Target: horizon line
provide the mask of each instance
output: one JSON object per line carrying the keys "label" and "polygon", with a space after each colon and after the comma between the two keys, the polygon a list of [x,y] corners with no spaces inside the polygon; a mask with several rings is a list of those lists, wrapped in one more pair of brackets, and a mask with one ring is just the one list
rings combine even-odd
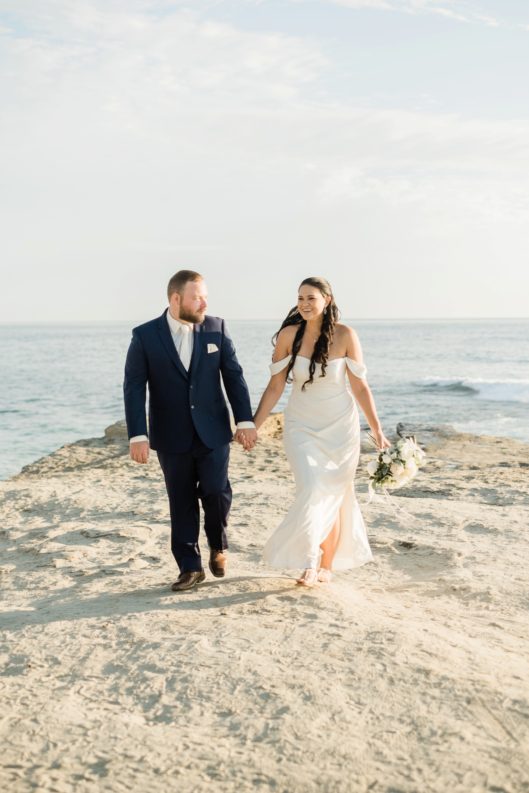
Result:
{"label": "horizon line", "polygon": [[[343,320],[366,321],[378,322],[393,321],[413,322],[420,321],[506,321],[529,320],[529,316],[457,316],[453,317],[441,316],[430,317],[426,316],[414,317],[343,317]],[[94,324],[118,324],[129,323],[136,324],[149,321],[150,320],[124,319],[83,319],[45,320],[33,320],[35,321],[20,320],[0,321],[0,326],[19,325],[71,325]],[[282,322],[282,318],[270,317],[248,318],[232,317],[222,317],[229,322]]]}

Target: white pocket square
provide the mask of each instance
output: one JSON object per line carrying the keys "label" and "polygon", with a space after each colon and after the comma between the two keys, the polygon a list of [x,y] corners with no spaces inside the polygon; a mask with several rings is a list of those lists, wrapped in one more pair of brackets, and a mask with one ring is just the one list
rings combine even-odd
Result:
{"label": "white pocket square", "polygon": [[207,348],[207,352],[209,353],[218,352],[218,348],[216,344],[212,343],[208,343]]}

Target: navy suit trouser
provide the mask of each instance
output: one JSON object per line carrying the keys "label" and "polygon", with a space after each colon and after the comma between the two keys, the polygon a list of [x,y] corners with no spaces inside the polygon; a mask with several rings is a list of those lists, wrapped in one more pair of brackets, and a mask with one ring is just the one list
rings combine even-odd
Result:
{"label": "navy suit trouser", "polygon": [[228,477],[229,452],[230,448],[229,444],[213,449],[206,447],[195,433],[191,449],[184,453],[175,453],[157,452],[164,477],[169,500],[171,523],[171,550],[181,572],[198,571],[202,569],[202,564],[199,543],[200,521],[199,499],[201,501],[204,514],[204,528],[210,549],[224,550],[228,547],[226,533],[228,519],[232,498],[232,492]]}

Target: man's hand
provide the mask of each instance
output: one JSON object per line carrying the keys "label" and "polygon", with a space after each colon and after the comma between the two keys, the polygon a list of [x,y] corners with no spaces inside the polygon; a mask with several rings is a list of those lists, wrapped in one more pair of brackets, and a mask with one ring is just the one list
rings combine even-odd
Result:
{"label": "man's hand", "polygon": [[234,439],[242,445],[245,451],[250,451],[255,445],[257,441],[257,431],[251,427],[247,429],[239,429],[235,434]]}
{"label": "man's hand", "polygon": [[149,441],[136,441],[131,443],[130,444],[130,456],[132,460],[138,463],[145,464],[148,462],[149,452]]}

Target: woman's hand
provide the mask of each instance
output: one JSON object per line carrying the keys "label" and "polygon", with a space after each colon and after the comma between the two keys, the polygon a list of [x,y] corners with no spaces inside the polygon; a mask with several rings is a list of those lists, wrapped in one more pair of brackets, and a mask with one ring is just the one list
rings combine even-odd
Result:
{"label": "woman's hand", "polygon": [[253,449],[257,441],[257,434],[256,429],[250,428],[244,429],[238,429],[234,436],[234,440],[240,443],[245,451],[249,451]]}
{"label": "woman's hand", "polygon": [[375,442],[378,449],[390,448],[391,442],[386,438],[381,428],[380,428],[376,430],[371,430],[372,437]]}

